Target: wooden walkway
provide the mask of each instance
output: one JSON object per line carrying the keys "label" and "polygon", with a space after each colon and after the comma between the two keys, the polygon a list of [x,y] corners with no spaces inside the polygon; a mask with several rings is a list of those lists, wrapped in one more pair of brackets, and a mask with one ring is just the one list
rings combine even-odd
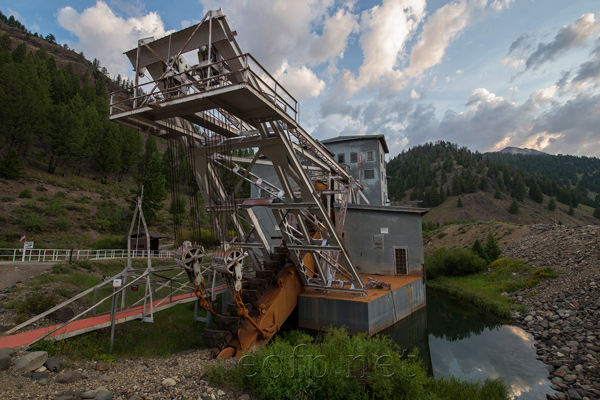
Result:
{"label": "wooden walkway", "polygon": [[[74,321],[57,330],[48,336],[47,339],[56,340],[61,340],[99,329],[111,326],[110,313],[91,317],[85,318]],[[60,324],[34,330],[18,333],[0,338],[0,348],[4,348],[8,347],[13,348],[28,345],[41,338],[48,333],[61,326]],[[178,304],[184,303],[197,300],[194,293],[186,293],[169,298],[157,300],[153,302],[153,312],[164,310]],[[117,324],[141,318],[145,313],[149,314],[151,305],[147,303],[145,311],[143,305],[137,306],[118,312],[117,311],[115,323]]]}

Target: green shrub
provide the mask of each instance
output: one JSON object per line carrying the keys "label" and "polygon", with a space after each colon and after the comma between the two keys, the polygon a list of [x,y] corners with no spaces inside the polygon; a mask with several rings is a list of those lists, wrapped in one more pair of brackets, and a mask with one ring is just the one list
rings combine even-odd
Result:
{"label": "green shrub", "polygon": [[108,236],[105,236],[98,240],[92,243],[92,249],[127,249],[127,239],[123,236],[119,236],[112,235]]}
{"label": "green shrub", "polygon": [[75,266],[77,266],[88,271],[91,271],[93,268],[94,267],[92,263],[86,260],[81,260],[83,261],[79,261],[73,264]]}
{"label": "green shrub", "polygon": [[55,306],[58,302],[57,297],[53,294],[46,294],[42,292],[35,292],[27,295],[25,299],[16,306],[16,311],[21,314],[33,314],[35,315],[40,314]]}
{"label": "green shrub", "polygon": [[386,336],[377,336],[370,338],[365,334],[350,335],[343,329],[330,328],[317,342],[303,332],[294,331],[276,338],[270,343],[256,352],[247,354],[230,370],[221,362],[207,368],[206,377],[212,385],[242,387],[252,390],[260,399],[422,399],[508,399],[507,386],[500,380],[488,380],[484,383],[462,382],[455,378],[437,380],[427,377],[424,366],[416,350],[407,354]]}
{"label": "green shrub", "polygon": [[470,250],[466,250],[455,248],[450,249],[440,248],[435,250],[432,256],[426,259],[426,271],[428,279],[434,279],[439,276],[463,276],[482,272],[487,266],[486,261],[474,253]]}
{"label": "green shrub", "polygon": [[44,196],[41,196],[36,199],[36,200],[40,202],[48,202],[50,199],[48,197]]}
{"label": "green shrub", "polygon": [[43,185],[37,185],[36,187],[36,191],[40,192],[44,191],[48,191],[47,190]]}
{"label": "green shrub", "polygon": [[12,197],[8,196],[2,196],[0,199],[0,201],[4,202],[8,202],[12,201]]}
{"label": "green shrub", "polygon": [[26,231],[37,233],[40,233],[46,231],[46,223],[44,219],[40,215],[36,214],[26,214],[19,217],[20,226]]}
{"label": "green shrub", "polygon": [[62,191],[59,191],[55,193],[54,198],[66,199],[65,198],[67,197],[66,193]]}
{"label": "green shrub", "polygon": [[48,202],[44,211],[44,214],[48,216],[58,216],[64,213],[65,212],[65,208],[63,200],[63,198],[55,196],[55,197]]}
{"label": "green shrub", "polygon": [[33,198],[33,195],[30,189],[28,188],[26,188],[20,192],[18,197],[21,198]]}
{"label": "green shrub", "polygon": [[58,264],[56,264],[52,266],[51,273],[56,274],[66,274],[70,272],[68,267],[64,266],[66,265]]}
{"label": "green shrub", "polygon": [[32,200],[28,200],[22,207],[35,212],[41,213],[43,210],[43,208],[41,207]]}
{"label": "green shrub", "polygon": [[57,230],[62,231],[68,231],[70,227],[70,224],[67,218],[63,216],[64,217],[60,217],[54,224],[54,226]]}
{"label": "green shrub", "polygon": [[[257,352],[244,356],[230,374],[230,383],[237,379],[241,380],[242,384],[253,389],[263,399],[291,399],[314,398],[345,399],[390,398],[406,399],[424,398],[426,394],[425,388],[429,381],[422,363],[416,351],[405,357],[401,349],[387,337],[381,336],[370,338],[365,334],[350,335],[343,329],[332,328],[327,331],[320,342],[313,344],[302,333],[295,337],[300,343],[277,338]],[[218,367],[208,375],[218,379],[227,379],[222,368]]]}

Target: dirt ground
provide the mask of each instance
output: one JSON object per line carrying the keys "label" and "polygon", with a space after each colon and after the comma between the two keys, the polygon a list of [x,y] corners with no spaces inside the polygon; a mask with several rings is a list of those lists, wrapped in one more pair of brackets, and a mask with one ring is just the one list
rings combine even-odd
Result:
{"label": "dirt ground", "polygon": [[47,262],[34,262],[30,263],[14,262],[0,262],[0,291],[9,288],[13,285],[22,281],[25,281],[49,269],[55,263]]}
{"label": "dirt ground", "polygon": [[530,226],[498,222],[482,222],[469,225],[450,225],[446,227],[429,239],[424,239],[424,249],[426,257],[430,254],[437,248],[442,247],[451,248],[455,247],[462,248],[470,248],[477,238],[484,244],[489,232],[493,233],[501,249],[503,249],[509,244],[520,240],[530,234]]}

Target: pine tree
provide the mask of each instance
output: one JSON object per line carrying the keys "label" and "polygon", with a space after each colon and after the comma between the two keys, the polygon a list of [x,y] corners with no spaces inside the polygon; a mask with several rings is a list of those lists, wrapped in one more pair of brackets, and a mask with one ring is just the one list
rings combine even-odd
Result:
{"label": "pine tree", "polygon": [[544,203],[543,202],[544,196],[541,188],[537,182],[536,182],[534,183],[533,183],[529,190],[529,197],[536,202],[540,204]]}
{"label": "pine tree", "polygon": [[459,197],[457,200],[457,207],[463,207],[463,204],[462,197]]}
{"label": "pine tree", "polygon": [[513,198],[521,202],[523,201],[526,193],[526,188],[523,179],[520,174],[517,174],[513,182],[512,195]]}
{"label": "pine tree", "polygon": [[568,215],[574,215],[574,209],[573,205],[570,205],[568,212]]}
{"label": "pine tree", "polygon": [[483,259],[489,264],[490,260],[482,244],[479,239],[476,239],[471,249],[473,252]]}
{"label": "pine tree", "polygon": [[165,178],[161,158],[157,152],[150,155],[146,167],[144,177],[142,181],[143,187],[143,200],[142,204],[145,217],[150,225],[155,222],[159,211],[163,208],[163,203],[167,196],[167,192],[165,188]]}
{"label": "pine tree", "polygon": [[596,218],[600,219],[600,205],[598,205],[595,209],[593,213],[593,216]]}
{"label": "pine tree", "polygon": [[488,182],[487,178],[483,173],[480,178],[479,187],[479,189],[483,191],[487,191],[488,187]]}
{"label": "pine tree", "polygon": [[496,260],[501,254],[501,250],[495,237],[492,232],[489,232],[487,238],[486,237],[485,251],[489,259],[489,262],[492,262]]}
{"label": "pine tree", "polygon": [[496,182],[494,189],[494,198],[496,199],[500,199],[501,197],[501,189],[499,184],[497,183]]}
{"label": "pine tree", "polygon": [[555,201],[553,197],[551,197],[548,203],[548,204],[547,208],[551,211],[555,211],[556,209],[556,205]]}
{"label": "pine tree", "polygon": [[509,213],[513,214],[517,214],[519,211],[519,206],[516,199],[513,199],[513,200],[508,209]]}

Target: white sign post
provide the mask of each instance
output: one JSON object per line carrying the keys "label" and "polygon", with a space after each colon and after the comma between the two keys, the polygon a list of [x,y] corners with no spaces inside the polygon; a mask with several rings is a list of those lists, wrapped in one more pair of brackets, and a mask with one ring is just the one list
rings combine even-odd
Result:
{"label": "white sign post", "polygon": [[25,260],[26,254],[26,250],[29,249],[33,249],[34,245],[34,242],[29,242],[25,241],[24,244],[23,251],[22,262],[26,261]]}

